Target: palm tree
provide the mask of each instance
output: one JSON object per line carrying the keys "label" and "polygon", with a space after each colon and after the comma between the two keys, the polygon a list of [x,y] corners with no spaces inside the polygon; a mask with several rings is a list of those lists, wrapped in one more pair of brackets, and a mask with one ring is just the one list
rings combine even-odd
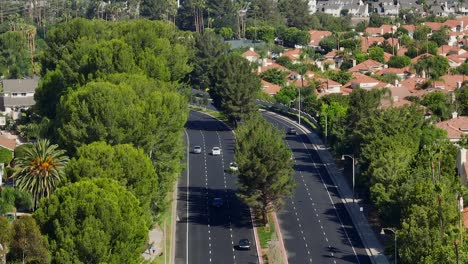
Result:
{"label": "palm tree", "polygon": [[36,209],[39,200],[44,197],[49,198],[56,187],[58,182],[60,182],[64,175],[64,168],[69,159],[65,154],[65,151],[57,149],[59,145],[51,145],[48,139],[40,139],[35,143],[25,146],[15,159],[15,171],[13,175],[17,187],[21,190],[26,191],[32,194],[34,201],[34,209]]}

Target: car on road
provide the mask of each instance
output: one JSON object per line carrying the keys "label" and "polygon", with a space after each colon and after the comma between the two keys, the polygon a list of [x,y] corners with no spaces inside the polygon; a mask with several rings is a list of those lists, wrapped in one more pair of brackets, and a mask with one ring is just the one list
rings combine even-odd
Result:
{"label": "car on road", "polygon": [[297,135],[297,130],[295,128],[291,127],[290,127],[287,132],[287,134],[292,135]]}
{"label": "car on road", "polygon": [[213,198],[212,203],[211,203],[213,207],[219,208],[223,206],[224,202],[222,198],[218,197],[214,197],[216,198]]}
{"label": "car on road", "polygon": [[238,171],[238,167],[236,163],[234,162],[230,162],[229,167],[230,170],[235,172]]}
{"label": "car on road", "polygon": [[198,154],[200,154],[202,151],[201,146],[194,146],[193,151],[193,153]]}
{"label": "car on road", "polygon": [[241,239],[238,244],[238,248],[242,250],[250,250],[250,241],[247,239]]}
{"label": "car on road", "polygon": [[218,147],[213,147],[212,150],[212,154],[213,156],[217,155],[221,155],[221,149]]}

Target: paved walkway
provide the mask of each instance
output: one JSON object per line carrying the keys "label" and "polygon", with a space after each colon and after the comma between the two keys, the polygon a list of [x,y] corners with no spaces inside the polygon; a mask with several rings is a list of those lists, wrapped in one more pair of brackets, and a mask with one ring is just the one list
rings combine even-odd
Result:
{"label": "paved walkway", "polygon": [[314,148],[319,155],[322,162],[325,166],[334,183],[338,186],[338,190],[341,198],[358,232],[372,262],[376,264],[390,264],[387,258],[384,254],[384,248],[376,236],[363,213],[360,211],[360,207],[358,203],[353,203],[352,196],[353,198],[352,191],[345,178],[336,165],[333,157],[317,134],[304,126],[300,125],[288,118],[272,112],[269,112],[280,118],[294,124],[305,133],[307,134]]}
{"label": "paved walkway", "polygon": [[163,252],[163,232],[158,225],[149,232],[147,248],[142,254],[142,257],[146,260],[152,261],[156,257],[162,254]]}

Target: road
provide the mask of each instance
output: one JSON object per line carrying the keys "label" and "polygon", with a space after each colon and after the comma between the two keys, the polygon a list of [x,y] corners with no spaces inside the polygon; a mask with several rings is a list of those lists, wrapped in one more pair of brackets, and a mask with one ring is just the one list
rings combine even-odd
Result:
{"label": "road", "polygon": [[[233,133],[222,123],[213,117],[191,110],[186,126],[187,144],[190,150],[187,155],[188,165],[186,172],[179,181],[178,189],[175,263],[186,264],[219,264],[237,263],[242,264],[258,263],[252,224],[248,207],[238,200],[235,194],[236,177],[228,173],[229,164],[234,158],[234,151],[235,145]],[[247,237],[251,242],[251,249],[247,251],[241,251],[236,248],[239,240]],[[212,200],[216,197],[222,197],[224,202],[223,207],[217,208],[212,206]],[[211,156],[211,149],[216,146],[221,147],[222,151],[220,156]],[[191,152],[195,145],[202,146],[202,154],[195,154]]]}
{"label": "road", "polygon": [[[297,187],[292,198],[287,200],[284,206],[277,215],[288,257],[289,263],[318,263],[322,264],[331,263],[357,263],[364,264],[371,263],[349,216],[340,198],[336,187],[331,180],[325,168],[321,163],[317,153],[313,148],[307,136],[297,129],[298,135],[287,135],[285,141],[293,152],[294,158],[295,178]],[[267,112],[263,112],[264,117],[270,122],[285,130],[293,126],[292,123],[279,118],[274,114]]]}

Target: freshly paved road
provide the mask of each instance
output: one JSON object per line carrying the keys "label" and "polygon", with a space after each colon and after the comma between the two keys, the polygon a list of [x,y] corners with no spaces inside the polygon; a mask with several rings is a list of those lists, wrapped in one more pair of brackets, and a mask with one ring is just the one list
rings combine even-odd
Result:
{"label": "freshly paved road", "polygon": [[[175,263],[186,264],[222,264],[235,263],[243,264],[258,263],[252,224],[248,207],[239,201],[235,195],[236,177],[226,172],[231,161],[233,161],[235,144],[232,132],[218,120],[207,115],[191,111],[186,126],[187,137],[186,142],[189,146],[188,163],[188,168],[179,181],[178,192]],[[251,251],[240,251],[235,248],[242,237],[251,240]],[[224,205],[220,208],[215,208],[210,205],[213,197],[223,197]],[[221,156],[211,156],[211,149],[216,146],[222,147]],[[192,148],[197,145],[202,147],[202,154],[192,154]]]}
{"label": "freshly paved road", "polygon": [[[349,216],[340,198],[337,190],[330,178],[325,167],[321,163],[318,155],[305,135],[297,128],[299,135],[286,135],[286,142],[293,152],[295,172],[294,177],[298,185],[292,198],[287,200],[283,208],[278,214],[278,219],[287,253],[289,264],[298,263],[302,264],[311,263],[325,264],[330,263],[357,263],[364,264],[371,263]],[[270,122],[285,130],[293,125],[271,113],[263,112],[264,117]]]}

